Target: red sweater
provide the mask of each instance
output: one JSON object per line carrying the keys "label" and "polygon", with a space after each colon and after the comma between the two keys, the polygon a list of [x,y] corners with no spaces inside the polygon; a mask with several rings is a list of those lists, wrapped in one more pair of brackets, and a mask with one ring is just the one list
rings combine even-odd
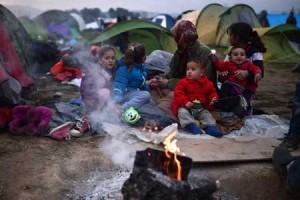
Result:
{"label": "red sweater", "polygon": [[178,113],[178,109],[181,107],[185,107],[188,102],[192,102],[195,100],[199,100],[205,108],[209,110],[213,110],[213,106],[209,104],[211,100],[215,97],[218,98],[218,95],[214,86],[212,82],[208,79],[206,75],[203,75],[200,80],[191,80],[187,78],[184,78],[179,81],[174,91],[174,98],[171,104],[172,110],[176,117]]}
{"label": "red sweater", "polygon": [[[228,71],[227,80],[229,80],[233,82],[238,84],[243,87],[246,88],[248,81],[246,77],[244,80],[240,80],[238,79],[234,76],[236,71],[239,70],[246,70],[253,73],[254,75],[256,74],[260,74],[262,73],[259,67],[255,65],[248,61],[244,62],[241,64],[240,65],[232,62],[233,61],[228,61],[222,62],[219,60],[218,60],[214,62],[217,71]],[[253,87],[253,91],[254,93],[257,88],[257,83],[254,89]],[[254,83],[254,80],[253,81]]]}

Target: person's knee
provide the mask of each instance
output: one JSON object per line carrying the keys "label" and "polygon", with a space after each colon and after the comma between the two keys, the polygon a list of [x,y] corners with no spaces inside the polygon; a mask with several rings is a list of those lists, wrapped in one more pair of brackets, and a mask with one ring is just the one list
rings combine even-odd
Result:
{"label": "person's knee", "polygon": [[146,91],[141,91],[139,95],[145,99],[150,99],[151,97],[151,96],[150,92]]}

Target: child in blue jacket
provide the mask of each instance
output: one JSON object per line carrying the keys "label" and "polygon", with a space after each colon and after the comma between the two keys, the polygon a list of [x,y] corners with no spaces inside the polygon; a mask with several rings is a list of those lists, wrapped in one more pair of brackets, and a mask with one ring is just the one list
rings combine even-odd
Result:
{"label": "child in blue jacket", "polygon": [[120,104],[123,113],[128,109],[132,107],[137,110],[143,105],[151,102],[151,96],[149,92],[149,88],[147,80],[147,74],[144,62],[146,58],[146,53],[145,46],[140,43],[135,42],[130,44],[125,52],[124,57],[120,59],[115,75],[113,83],[113,90],[112,94],[115,102]]}

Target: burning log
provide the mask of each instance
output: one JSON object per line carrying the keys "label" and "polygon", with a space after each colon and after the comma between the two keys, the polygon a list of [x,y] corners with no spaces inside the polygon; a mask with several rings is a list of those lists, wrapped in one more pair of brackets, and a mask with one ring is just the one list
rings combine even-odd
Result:
{"label": "burning log", "polygon": [[217,186],[215,183],[206,185],[200,188],[194,188],[193,190],[188,182],[188,175],[192,165],[192,158],[177,155],[177,158],[181,165],[180,178],[178,181],[178,168],[176,163],[174,154],[169,152],[169,157],[162,151],[149,148],[143,151],[137,151],[132,172],[129,178],[124,183],[122,188],[123,200],[168,200],[166,199],[174,200],[189,200],[204,199],[208,197],[217,190]]}

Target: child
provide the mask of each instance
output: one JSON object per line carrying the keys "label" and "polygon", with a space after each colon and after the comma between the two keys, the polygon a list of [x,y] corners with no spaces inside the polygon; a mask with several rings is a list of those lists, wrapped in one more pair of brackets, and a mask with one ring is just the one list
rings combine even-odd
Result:
{"label": "child", "polygon": [[207,134],[216,137],[222,137],[223,133],[216,127],[216,122],[215,120],[209,111],[213,109],[213,104],[217,101],[218,97],[216,90],[212,82],[208,80],[207,76],[204,74],[205,68],[203,60],[191,60],[187,62],[186,77],[180,80],[177,85],[174,91],[174,98],[172,102],[172,109],[174,114],[178,116],[181,127],[185,127],[194,134],[202,134],[203,132],[197,125],[197,120],[199,120],[201,124],[201,127],[205,130]]}
{"label": "child", "polygon": [[144,62],[146,58],[146,52],[144,44],[134,42],[130,44],[125,52],[124,57],[120,59],[118,68],[117,68],[113,83],[113,98],[115,102],[121,104],[122,113],[126,113],[126,109],[131,109],[133,108],[137,110],[139,108],[143,105],[149,103],[151,100],[151,96],[149,92],[149,87],[146,82],[147,76],[146,68],[145,67]]}
{"label": "child", "polygon": [[95,110],[99,110],[101,111],[108,101],[110,97],[110,90],[112,86],[112,81],[113,73],[116,67],[116,55],[115,50],[112,46],[106,45],[101,47],[98,51],[97,56],[98,63],[94,65],[89,66],[88,71],[86,71],[86,75],[82,78],[80,89],[81,95],[86,107],[88,113]]}
{"label": "child", "polygon": [[[262,76],[262,72],[259,67],[246,60],[246,54],[245,49],[239,46],[233,46],[229,54],[229,61],[222,62],[217,58],[215,54],[212,54],[212,59],[217,70],[221,72],[226,71],[227,73],[226,79],[223,83],[220,90],[219,94],[222,101],[217,104],[218,108],[224,111],[233,112],[242,118],[246,114],[246,110],[244,111],[237,107],[240,103],[240,98],[229,98],[232,97],[239,97],[239,95],[242,95],[249,82],[249,79],[237,79],[236,74],[237,70],[245,70],[252,73],[254,76],[252,82],[257,83],[261,80]],[[250,99],[246,96],[247,104],[250,104]],[[253,94],[257,90],[253,88]]]}
{"label": "child", "polygon": [[[227,29],[227,33],[229,36],[229,41],[231,46],[235,46],[238,45],[242,47],[246,50],[246,56],[248,60],[260,68],[262,72],[262,78],[264,75],[264,66],[263,55],[267,50],[257,32],[258,31],[253,30],[251,26],[244,22],[238,22],[230,25]],[[253,80],[253,75],[246,70],[237,70],[236,77],[240,79],[246,79],[250,80],[246,87],[244,93],[243,91],[243,96],[247,99],[251,100],[253,95],[258,86]],[[251,101],[249,105],[248,103],[247,114],[251,115],[253,112]],[[227,54],[225,59],[227,62],[229,57]]]}

